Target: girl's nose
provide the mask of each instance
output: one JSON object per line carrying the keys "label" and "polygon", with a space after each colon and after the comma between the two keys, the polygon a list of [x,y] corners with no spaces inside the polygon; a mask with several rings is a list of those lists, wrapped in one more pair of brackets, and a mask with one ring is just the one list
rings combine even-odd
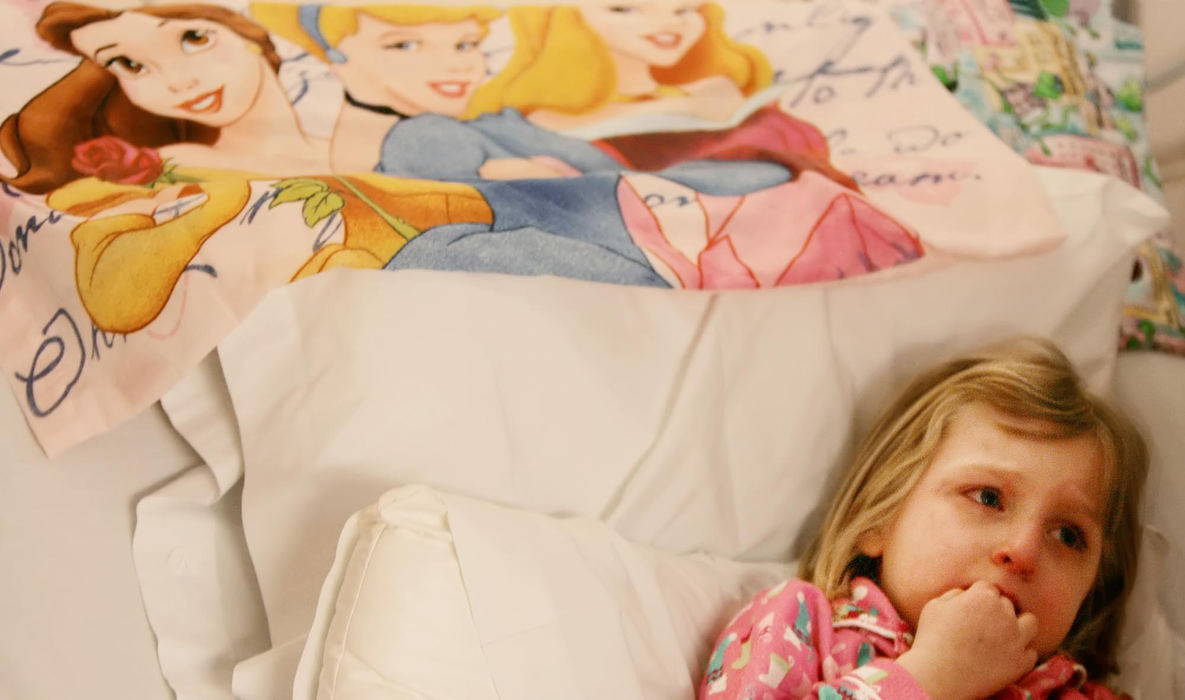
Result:
{"label": "girl's nose", "polygon": [[1027,524],[1019,524],[1015,527],[1011,528],[993,553],[992,558],[993,563],[1023,576],[1031,575],[1035,570],[1040,554],[1042,536],[1041,527]]}

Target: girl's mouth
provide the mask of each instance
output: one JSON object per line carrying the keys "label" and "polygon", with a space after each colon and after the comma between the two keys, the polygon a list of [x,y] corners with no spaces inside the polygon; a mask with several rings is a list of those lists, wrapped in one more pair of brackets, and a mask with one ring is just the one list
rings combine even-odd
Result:
{"label": "girl's mouth", "polygon": [[1019,615],[1022,611],[1022,609],[1017,596],[1013,593],[1004,589],[1000,589],[998,588],[1000,595],[1011,602],[1013,606],[1015,614]]}
{"label": "girl's mouth", "polygon": [[463,97],[468,93],[469,81],[438,81],[427,83],[431,88],[444,97],[453,98]]}
{"label": "girl's mouth", "polygon": [[682,40],[682,35],[675,32],[658,32],[646,35],[642,37],[661,49],[672,49],[678,47]]}
{"label": "girl's mouth", "polygon": [[194,113],[207,113],[216,112],[221,108],[222,102],[222,97],[224,86],[177,105],[178,108]]}

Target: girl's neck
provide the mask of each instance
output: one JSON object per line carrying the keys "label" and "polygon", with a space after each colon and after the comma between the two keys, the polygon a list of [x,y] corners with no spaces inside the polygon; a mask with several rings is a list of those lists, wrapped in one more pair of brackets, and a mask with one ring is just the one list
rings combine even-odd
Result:
{"label": "girl's neck", "polygon": [[611,55],[617,71],[617,93],[625,95],[642,95],[654,92],[660,86],[651,74],[649,64],[638,57],[627,56],[614,51]]}

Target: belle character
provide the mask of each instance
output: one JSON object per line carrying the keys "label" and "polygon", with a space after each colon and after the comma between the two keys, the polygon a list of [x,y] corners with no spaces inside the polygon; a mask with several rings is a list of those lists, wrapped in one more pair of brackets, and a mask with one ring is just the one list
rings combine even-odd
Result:
{"label": "belle character", "polygon": [[516,108],[535,123],[557,129],[570,129],[611,118],[650,113],[689,113],[721,122],[734,113],[745,97],[772,85],[772,68],[758,49],[732,41],[723,30],[724,9],[712,2],[696,6],[667,0],[645,4],[538,7],[513,7],[509,12],[515,36],[515,51],[501,72],[478,90],[470,104],[467,116],[499,111],[508,106]]}
{"label": "belle character", "polygon": [[71,165],[76,145],[107,135],[157,150],[161,157],[192,168],[231,169],[273,174],[325,171],[327,162],[325,145],[306,137],[275,74],[281,62],[263,29],[231,10],[211,5],[163,5],[120,11],[60,1],[47,6],[37,26],[38,34],[56,49],[84,58],[75,69],[37,96],[0,127],[0,144],[19,174],[8,182],[23,190],[42,194],[79,177]]}
{"label": "belle character", "polygon": [[487,78],[486,58],[478,46],[488,33],[488,24],[503,13],[491,7],[447,7],[420,5],[375,5],[349,6],[260,2],[249,5],[250,14],[272,33],[294,43],[327,64],[343,88],[343,102],[332,137],[331,160],[335,172],[369,171],[374,168],[382,139],[400,119],[425,113],[460,116],[478,85]]}
{"label": "belle character", "polygon": [[[0,178],[15,188],[47,196],[48,206],[85,219],[72,230],[78,295],[97,327],[108,332],[133,332],[151,323],[165,306],[183,272],[209,238],[243,211],[251,196],[251,178],[328,172],[328,152],[304,136],[275,73],[280,61],[264,29],[231,10],[203,4],[149,6],[123,12],[60,1],[47,6],[35,29],[54,48],[84,57],[77,67],[0,124],[0,149],[16,169],[16,176]],[[366,174],[353,179],[308,177],[277,184],[279,190],[301,194],[312,215],[334,203],[345,224],[344,241],[320,247],[292,277],[296,278],[340,265],[379,268],[417,231],[454,220],[489,220],[489,209],[476,191],[464,185],[403,182]],[[105,153],[136,165],[130,179],[113,176],[100,157]],[[183,206],[176,217],[161,214],[181,199]]]}

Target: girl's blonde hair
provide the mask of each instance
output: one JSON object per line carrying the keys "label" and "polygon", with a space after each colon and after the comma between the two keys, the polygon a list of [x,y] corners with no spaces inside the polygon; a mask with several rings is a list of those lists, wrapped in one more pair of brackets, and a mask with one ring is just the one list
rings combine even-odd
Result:
{"label": "girl's blonde hair", "polygon": [[1140,536],[1139,513],[1141,495],[1148,468],[1145,442],[1131,423],[1105,401],[1089,392],[1065,355],[1052,342],[1035,338],[1016,338],[946,362],[915,378],[885,411],[864,440],[843,479],[819,533],[800,561],[799,576],[819,586],[830,598],[846,594],[853,574],[876,577],[880,563],[861,554],[860,544],[873,533],[890,527],[904,500],[926,470],[956,412],[970,402],[983,402],[1013,417],[1039,420],[1046,429],[1035,437],[1057,439],[1093,434],[1101,447],[1109,495],[1104,514],[1104,544],[1098,572],[1061,649],[1085,666],[1091,678],[1099,679],[1116,670],[1115,656],[1124,604],[1135,575]]}
{"label": "girl's blonde hair", "polygon": [[[466,119],[512,106],[525,114],[541,109],[571,114],[583,114],[595,111],[607,105],[617,93],[616,70],[610,50],[602,38],[583,20],[579,8],[574,6],[515,6],[508,11],[515,39],[514,50],[505,67],[493,78],[476,91],[465,114]],[[724,31],[724,10],[716,3],[705,3],[696,8],[706,22],[704,34],[675,65],[668,67],[651,67],[651,74],[660,85],[675,86],[718,75],[729,77],[746,96],[772,85],[773,71],[760,49],[733,41]]]}
{"label": "girl's blonde hair", "polygon": [[271,32],[295,44],[323,61],[332,63],[328,53],[336,48],[342,39],[357,33],[359,12],[394,25],[405,26],[434,23],[455,23],[473,19],[480,25],[484,39],[489,23],[501,16],[503,11],[493,7],[481,6],[382,5],[333,5],[305,6],[305,11],[313,7],[316,20],[312,28],[301,20],[302,5],[292,3],[254,2],[249,4],[249,13]]}

